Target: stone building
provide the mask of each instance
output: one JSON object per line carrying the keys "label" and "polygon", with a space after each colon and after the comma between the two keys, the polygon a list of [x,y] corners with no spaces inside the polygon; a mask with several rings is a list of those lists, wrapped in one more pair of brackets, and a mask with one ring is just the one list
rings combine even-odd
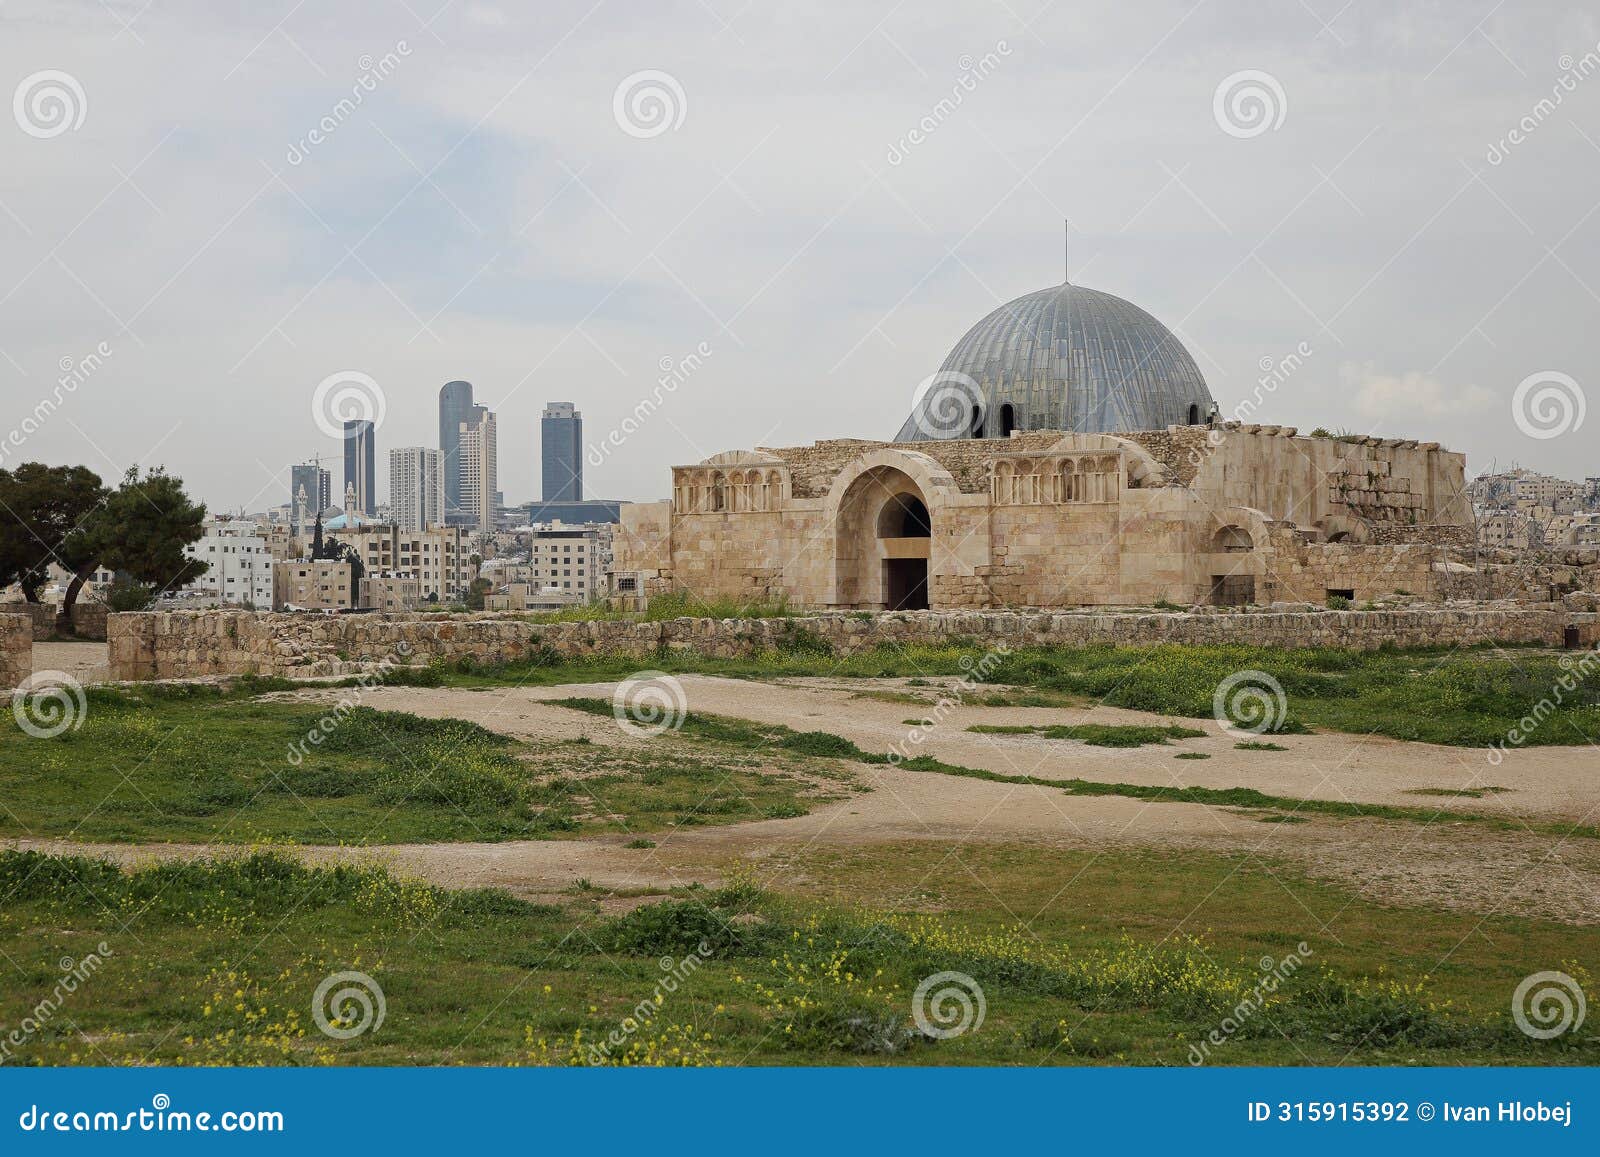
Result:
{"label": "stone building", "polygon": [[349,561],[321,559],[302,559],[273,562],[273,605],[274,609],[329,610],[334,611],[348,609],[356,605],[352,595],[352,567]]}
{"label": "stone building", "polygon": [[[996,329],[995,312],[957,346],[960,368],[935,375],[945,399],[923,398],[895,443],[841,438],[801,448],[734,450],[673,470],[671,499],[624,506],[616,537],[613,590],[636,600],[677,588],[703,598],[786,599],[799,607],[867,609],[1233,604],[1435,593],[1448,547],[1469,545],[1475,534],[1461,456],[1430,442],[1362,437],[1299,436],[1294,428],[1215,421],[1209,394],[1180,344],[1144,311],[1099,302],[1093,319],[1062,320],[1062,308],[1041,309],[1033,294],[1012,304],[1044,330]],[[1166,376],[1146,373],[1140,350],[1173,368]],[[1177,415],[1158,429],[1129,428],[1149,416]],[[1123,383],[1136,390],[1136,405],[1116,401]],[[1094,429],[1059,429],[1076,420]]]}

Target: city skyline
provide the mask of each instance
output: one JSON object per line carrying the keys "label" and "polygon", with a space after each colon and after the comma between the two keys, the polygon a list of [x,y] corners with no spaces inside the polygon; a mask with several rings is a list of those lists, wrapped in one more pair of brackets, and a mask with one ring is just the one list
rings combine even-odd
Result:
{"label": "city skyline", "polygon": [[[1594,473],[1585,436],[1540,440],[1509,421],[1517,387],[1545,371],[1568,375],[1591,397],[1600,155],[1592,130],[1600,92],[1583,69],[1600,42],[1596,16],[1575,4],[1453,9],[1344,10],[1321,23],[1302,8],[1253,13],[1247,40],[1185,3],[1039,10],[932,5],[915,14],[837,8],[807,29],[748,12],[720,24],[700,5],[671,5],[635,29],[614,12],[561,3],[535,17],[483,6],[448,11],[424,31],[402,8],[361,6],[320,16],[242,14],[223,24],[201,7],[141,13],[139,53],[98,52],[124,33],[95,3],[8,7],[7,21],[27,28],[30,53],[0,45],[13,88],[48,59],[76,77],[87,99],[82,124],[46,140],[19,129],[0,135],[0,226],[17,271],[0,290],[1,370],[24,401],[71,393],[6,461],[87,462],[109,477],[133,463],[165,463],[219,510],[268,506],[306,450],[310,396],[319,381],[347,369],[371,376],[388,398],[383,446],[430,444],[438,384],[463,377],[492,399],[519,452],[550,395],[576,399],[593,445],[618,430],[696,350],[700,362],[622,445],[588,463],[592,493],[658,498],[661,470],[737,446],[894,435],[916,390],[979,315],[1061,279],[1060,219],[1073,220],[1073,281],[1141,303],[1190,348],[1224,414],[1262,394],[1254,421],[1440,439],[1479,472],[1518,463],[1576,478]],[[633,72],[669,73],[684,99],[661,131],[617,117],[615,97]],[[1283,96],[1262,131],[1217,119],[1228,78],[1265,73]],[[500,486],[513,501],[539,494],[536,456],[507,452]],[[386,63],[357,107],[343,112],[364,57]],[[199,110],[186,93],[195,60],[216,94]],[[219,420],[248,430],[244,454],[214,432]],[[1281,381],[1262,371],[1293,354],[1299,366]]]}

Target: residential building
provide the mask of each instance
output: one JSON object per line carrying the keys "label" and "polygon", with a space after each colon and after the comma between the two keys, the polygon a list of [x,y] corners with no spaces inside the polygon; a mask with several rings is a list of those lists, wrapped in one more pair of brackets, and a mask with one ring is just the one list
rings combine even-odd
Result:
{"label": "residential building", "polygon": [[390,450],[390,493],[393,521],[402,531],[420,531],[444,525],[445,497],[442,451],[425,447],[408,447]]}
{"label": "residential building", "polygon": [[494,497],[497,487],[497,422],[494,414],[480,405],[477,409],[476,422],[470,426],[464,421],[461,425],[461,495],[462,509],[473,526],[485,530],[493,528],[495,512]]}
{"label": "residential building", "polygon": [[272,606],[278,610],[344,610],[355,606],[352,596],[352,565],[346,560],[296,559],[273,562],[272,567]]}
{"label": "residential building", "polygon": [[414,609],[423,601],[419,579],[411,576],[389,574],[383,575],[364,576],[360,581],[360,606],[384,612],[400,612]]}
{"label": "residential building", "polygon": [[273,556],[267,538],[259,533],[253,519],[207,520],[202,538],[183,547],[186,556],[207,563],[207,569],[187,586],[189,590],[215,598],[223,604],[263,610],[271,609],[274,603]]}
{"label": "residential building", "polygon": [[475,574],[471,558],[470,536],[457,527],[439,527],[419,532],[403,531],[391,524],[332,531],[329,536],[355,549],[366,573],[377,576],[392,575],[413,578],[418,581],[417,600],[424,602],[453,602],[462,599]]}

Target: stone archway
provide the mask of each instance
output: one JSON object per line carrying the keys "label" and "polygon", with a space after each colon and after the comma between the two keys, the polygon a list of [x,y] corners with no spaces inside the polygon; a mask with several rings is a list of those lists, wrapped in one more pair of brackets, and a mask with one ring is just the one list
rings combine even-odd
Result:
{"label": "stone archway", "polygon": [[893,466],[879,465],[864,470],[849,483],[840,498],[835,526],[836,600],[841,605],[870,609],[919,610],[929,607],[929,581],[933,519],[926,493],[908,473]]}

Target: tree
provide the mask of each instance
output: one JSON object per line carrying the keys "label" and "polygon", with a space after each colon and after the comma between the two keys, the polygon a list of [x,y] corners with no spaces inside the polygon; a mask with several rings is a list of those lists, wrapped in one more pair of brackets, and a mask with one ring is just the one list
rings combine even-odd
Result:
{"label": "tree", "polygon": [[492,584],[486,579],[476,578],[470,584],[465,596],[465,605],[472,610],[484,610],[485,597],[492,588]]}
{"label": "tree", "polygon": [[83,561],[76,552],[74,541],[109,495],[97,474],[82,466],[51,467],[40,463],[24,463],[11,473],[0,469],[0,588],[18,582],[28,602],[39,602],[38,589],[46,582],[51,562],[75,572]]}
{"label": "tree", "polygon": [[184,548],[204,535],[205,506],[191,502],[178,478],[167,475],[160,466],[141,475],[137,467],[129,468],[120,486],[65,539],[60,554],[70,561],[74,573],[62,602],[57,629],[71,631],[71,611],[84,584],[100,566],[110,568],[134,581],[154,588],[159,593],[195,579],[206,571],[208,563],[185,555]]}

